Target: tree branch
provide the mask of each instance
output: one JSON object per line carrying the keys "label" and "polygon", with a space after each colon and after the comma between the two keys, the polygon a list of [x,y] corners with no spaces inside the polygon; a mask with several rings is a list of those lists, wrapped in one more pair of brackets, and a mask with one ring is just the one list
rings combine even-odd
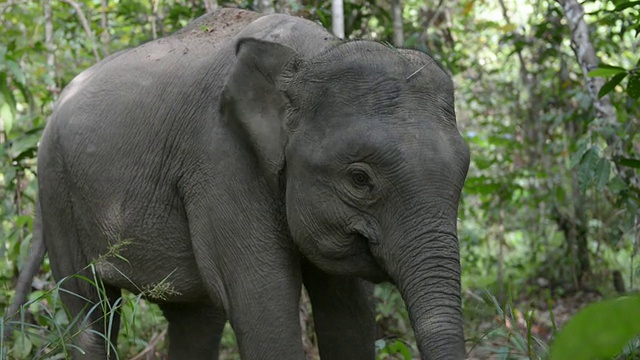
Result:
{"label": "tree branch", "polygon": [[[520,49],[516,47],[516,52],[520,62],[521,66],[521,74],[523,78],[524,81],[528,82],[528,75],[529,73],[525,62],[522,53]],[[512,24],[506,7],[504,3],[504,0],[499,0],[499,1],[505,21],[508,25]]]}
{"label": "tree branch", "polygon": [[438,13],[440,9],[443,4],[444,0],[439,0],[439,2],[433,11],[426,20],[423,24],[424,29],[423,32],[426,32],[428,28],[432,25],[432,23],[437,16],[436,16]]}
{"label": "tree branch", "polygon": [[100,56],[97,50],[96,44],[95,37],[91,29],[90,24],[87,19],[82,10],[80,4],[73,0],[61,0],[72,6],[76,12],[81,23],[86,33],[90,40],[92,47],[92,51],[96,61],[100,61]]}

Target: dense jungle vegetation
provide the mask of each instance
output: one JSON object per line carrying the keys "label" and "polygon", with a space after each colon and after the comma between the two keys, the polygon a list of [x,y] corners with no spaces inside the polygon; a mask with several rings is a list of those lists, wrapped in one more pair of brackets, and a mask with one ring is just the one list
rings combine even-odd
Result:
{"label": "dense jungle vegetation", "polygon": [[[6,308],[14,295],[15,280],[28,255],[37,185],[36,157],[39,137],[60,91],[76,75],[107,55],[174,32],[196,17],[220,7],[240,7],[265,12],[280,12],[313,19],[349,38],[366,38],[430,52],[447,68],[455,81],[458,127],[471,148],[472,161],[459,212],[459,236],[461,253],[465,328],[470,359],[541,359],[640,358],[640,302],[637,297],[640,243],[640,1],[614,0],[397,0],[344,2],[342,30],[330,1],[280,0],[233,1],[193,0],[0,0],[0,241],[0,306]],[[12,336],[1,343],[0,359],[60,359],[70,338],[69,321],[57,298],[57,291],[46,260],[32,285],[33,291]],[[119,343],[121,359],[146,359],[166,357],[166,324],[158,308],[138,296],[127,294],[120,305],[124,318]],[[403,302],[392,286],[380,285],[376,290],[379,336],[377,344],[378,359],[413,359],[417,355]],[[301,314],[309,358],[317,357],[308,302],[302,301]],[[233,332],[228,327],[223,340],[223,359],[238,359]]]}

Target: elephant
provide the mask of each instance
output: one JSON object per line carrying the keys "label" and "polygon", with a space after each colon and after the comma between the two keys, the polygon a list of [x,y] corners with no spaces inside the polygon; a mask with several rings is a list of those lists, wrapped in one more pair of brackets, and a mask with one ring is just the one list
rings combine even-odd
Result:
{"label": "elephant", "polygon": [[453,80],[438,62],[419,50],[395,48],[375,41],[337,39],[316,22],[282,14],[264,15],[229,7],[206,14],[175,33],[111,55],[77,75],[63,90],[43,131],[37,158],[39,185],[31,261],[41,261],[46,248],[54,278],[59,281],[61,299],[71,315],[84,319],[73,356],[78,359],[102,359],[113,357],[120,322],[118,313],[110,314],[108,329],[98,302],[117,309],[122,290],[143,295],[158,304],[168,322],[169,359],[217,359],[223,326],[229,321],[237,338],[242,359],[304,359],[298,308],[303,285],[310,299],[322,359],[374,359],[376,334],[373,286],[384,281],[394,284],[405,301],[419,351],[424,359],[463,359],[465,354],[461,299],[457,212],[471,154],[456,124]]}

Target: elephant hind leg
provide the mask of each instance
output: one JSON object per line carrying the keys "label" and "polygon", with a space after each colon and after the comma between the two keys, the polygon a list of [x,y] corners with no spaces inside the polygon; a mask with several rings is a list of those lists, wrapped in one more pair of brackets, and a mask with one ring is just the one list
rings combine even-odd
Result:
{"label": "elephant hind leg", "polygon": [[223,309],[210,304],[174,303],[167,303],[159,305],[164,315],[169,323],[169,359],[173,360],[188,359],[218,359],[220,343],[222,334],[226,320],[225,314]]}
{"label": "elephant hind leg", "polygon": [[117,359],[117,340],[120,324],[120,311],[119,307],[121,292],[119,288],[101,284],[93,284],[86,280],[78,277],[69,277],[60,283],[61,289],[60,293],[62,301],[68,313],[74,331],[69,333],[71,337],[70,341],[74,346],[68,349],[74,359],[92,360],[97,359]]}

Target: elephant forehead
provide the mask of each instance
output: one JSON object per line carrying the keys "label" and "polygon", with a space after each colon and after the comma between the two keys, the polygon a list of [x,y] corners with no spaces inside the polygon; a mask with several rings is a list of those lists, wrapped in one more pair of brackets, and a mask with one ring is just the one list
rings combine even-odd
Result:
{"label": "elephant forehead", "polygon": [[308,147],[307,157],[313,162],[322,163],[342,159],[347,162],[356,161],[364,161],[381,164],[389,168],[394,168],[399,165],[421,166],[427,163],[444,156],[449,156],[453,145],[449,134],[433,126],[427,126],[416,121],[403,123],[387,121],[383,116],[367,117],[349,117],[333,122],[317,123],[315,128],[307,129],[305,139],[315,145]]}
{"label": "elephant forehead", "polygon": [[407,79],[405,70],[414,68],[401,63],[402,69],[379,68],[366,63],[361,65],[355,64],[345,67],[337,65],[332,69],[323,73],[315,73],[301,77],[299,92],[290,95],[303,107],[307,106],[318,113],[347,116],[354,114],[383,115],[388,117],[405,114],[404,118],[426,119],[430,117],[418,112],[427,112],[427,114],[450,117],[446,114],[453,113],[453,88],[443,80],[442,76],[430,74],[417,74],[414,79]]}
{"label": "elephant forehead", "polygon": [[385,115],[389,116],[395,114],[405,100],[402,96],[407,94],[401,83],[394,78],[382,77],[367,79],[352,79],[347,77],[340,80],[311,83],[308,90],[305,94],[311,97],[308,101],[314,104],[317,113],[322,113],[326,116],[336,115],[346,117],[357,114]]}

